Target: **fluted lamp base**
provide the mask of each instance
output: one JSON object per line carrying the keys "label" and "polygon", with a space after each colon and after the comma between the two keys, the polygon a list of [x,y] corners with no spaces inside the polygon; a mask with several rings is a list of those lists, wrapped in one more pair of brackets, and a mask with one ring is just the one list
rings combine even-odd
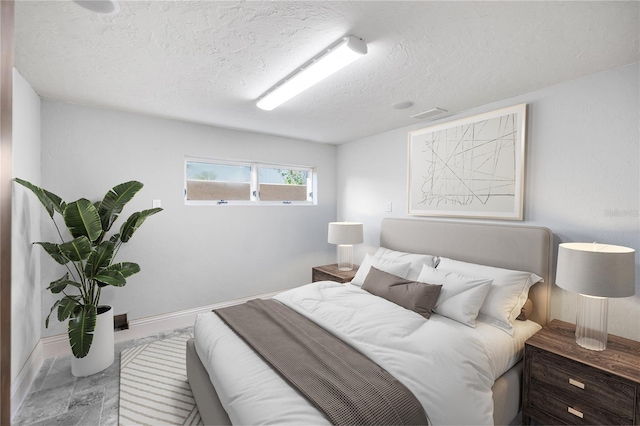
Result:
{"label": "fluted lamp base", "polygon": [[337,246],[337,259],[338,269],[341,271],[349,271],[353,270],[353,245],[341,244]]}
{"label": "fluted lamp base", "polygon": [[607,345],[608,308],[608,298],[604,297],[595,297],[578,294],[578,300],[576,322],[576,343],[580,346],[590,350],[598,351],[602,351],[606,349]]}

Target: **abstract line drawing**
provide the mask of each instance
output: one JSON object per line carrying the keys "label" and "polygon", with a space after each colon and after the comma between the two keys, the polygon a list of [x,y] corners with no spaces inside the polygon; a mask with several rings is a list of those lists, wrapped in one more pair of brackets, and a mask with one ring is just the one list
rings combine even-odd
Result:
{"label": "abstract line drawing", "polygon": [[526,103],[512,107],[409,132],[408,199],[408,213],[417,215],[450,216],[522,220],[524,146]]}

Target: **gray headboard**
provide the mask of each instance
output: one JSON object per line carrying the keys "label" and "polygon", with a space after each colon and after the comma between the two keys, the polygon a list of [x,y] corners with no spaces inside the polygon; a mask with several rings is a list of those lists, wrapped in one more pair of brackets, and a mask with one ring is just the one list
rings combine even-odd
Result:
{"label": "gray headboard", "polygon": [[534,305],[534,312],[531,319],[543,325],[547,323],[549,316],[549,299],[552,268],[552,251],[553,234],[548,228],[514,225],[498,225],[494,224],[385,218],[381,225],[380,245],[387,248],[400,251],[441,256],[468,262],[535,273],[544,278],[544,282],[535,285],[529,292]]}

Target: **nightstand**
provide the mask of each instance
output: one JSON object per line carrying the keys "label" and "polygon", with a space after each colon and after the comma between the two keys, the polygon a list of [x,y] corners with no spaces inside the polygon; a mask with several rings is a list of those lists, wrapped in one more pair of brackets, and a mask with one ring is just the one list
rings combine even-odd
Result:
{"label": "nightstand", "polygon": [[359,265],[353,265],[353,270],[349,271],[339,271],[337,264],[330,264],[328,265],[318,266],[312,268],[312,282],[323,281],[333,281],[341,283],[346,283],[351,281],[355,276],[358,269]]}
{"label": "nightstand", "polygon": [[606,351],[591,351],[578,346],[575,341],[575,326],[555,319],[528,340],[525,345],[523,388],[523,425],[529,425],[532,419],[544,424],[581,425],[640,425],[640,342],[609,335]]}

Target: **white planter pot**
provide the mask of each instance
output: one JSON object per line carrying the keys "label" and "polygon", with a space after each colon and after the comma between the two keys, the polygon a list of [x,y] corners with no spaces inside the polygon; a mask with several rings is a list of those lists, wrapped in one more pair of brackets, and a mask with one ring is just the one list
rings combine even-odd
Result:
{"label": "white planter pot", "polygon": [[110,366],[114,361],[114,318],[112,306],[99,306],[97,320],[92,343],[88,355],[82,358],[78,358],[72,357],[72,374],[76,377],[82,377],[91,375],[102,371]]}

